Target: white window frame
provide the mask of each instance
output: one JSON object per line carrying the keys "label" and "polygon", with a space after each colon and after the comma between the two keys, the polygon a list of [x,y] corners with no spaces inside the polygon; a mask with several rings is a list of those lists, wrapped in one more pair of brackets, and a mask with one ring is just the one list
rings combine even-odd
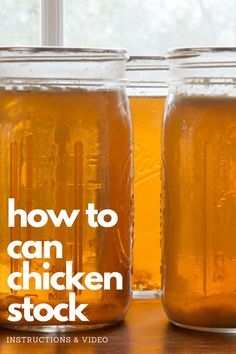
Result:
{"label": "white window frame", "polygon": [[63,46],[64,28],[64,0],[41,0],[41,46]]}

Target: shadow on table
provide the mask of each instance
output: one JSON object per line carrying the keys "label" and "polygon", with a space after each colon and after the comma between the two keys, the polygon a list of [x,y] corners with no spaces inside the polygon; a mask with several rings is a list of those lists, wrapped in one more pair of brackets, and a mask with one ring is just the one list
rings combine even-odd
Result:
{"label": "shadow on table", "polygon": [[202,354],[206,353],[215,354],[231,354],[236,353],[236,334],[227,334],[217,333],[203,332],[191,330],[183,329],[176,326],[170,323],[167,323],[165,328],[162,353],[165,354]]}

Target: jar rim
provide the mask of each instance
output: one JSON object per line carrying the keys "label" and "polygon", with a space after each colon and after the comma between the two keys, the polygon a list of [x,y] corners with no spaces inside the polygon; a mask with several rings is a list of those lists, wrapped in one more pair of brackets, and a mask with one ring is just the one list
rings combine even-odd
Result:
{"label": "jar rim", "polygon": [[126,49],[116,48],[91,48],[81,47],[83,48],[75,47],[35,47],[15,46],[13,47],[0,47],[0,62],[39,61],[37,62],[50,61],[127,61],[129,57]]}
{"label": "jar rim", "polygon": [[126,65],[126,70],[128,71],[157,70],[169,70],[169,65],[167,61],[165,56],[153,55],[130,55]]}
{"label": "jar rim", "polygon": [[204,54],[223,53],[227,52],[228,53],[232,52],[235,53],[236,51],[236,47],[176,47],[174,48],[170,48],[167,52],[167,57],[166,55],[167,60],[178,59],[187,59],[192,57],[195,58],[200,56]]}

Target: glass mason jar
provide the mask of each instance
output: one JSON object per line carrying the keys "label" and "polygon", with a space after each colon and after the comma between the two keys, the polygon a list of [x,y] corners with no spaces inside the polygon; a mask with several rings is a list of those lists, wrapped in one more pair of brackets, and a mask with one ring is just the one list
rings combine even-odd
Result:
{"label": "glass mason jar", "polygon": [[[121,50],[47,48],[1,48],[0,53],[0,187],[1,200],[0,215],[1,234],[0,267],[0,324],[15,329],[35,331],[65,331],[95,328],[109,326],[122,320],[128,308],[131,292],[131,287],[132,203],[132,143],[131,122],[123,79],[125,71],[126,52]],[[36,280],[32,276],[27,289],[11,290],[7,284],[8,275],[13,272],[22,272],[25,253],[21,259],[10,258],[7,250],[9,243],[19,239],[23,244],[27,241],[60,241],[63,248],[63,257],[59,259],[56,252],[51,252],[50,257],[29,259],[29,272],[35,272],[42,276],[47,272],[50,277],[57,272],[66,272],[66,261],[72,261],[72,274],[98,272],[102,276],[106,273],[118,272],[122,277],[123,289],[117,288],[116,278],[111,280],[110,290],[104,290],[102,286],[95,290],[85,287],[79,288],[56,290],[51,286],[47,289],[35,289]],[[54,318],[41,322],[35,319],[28,323],[24,317],[17,322],[9,322],[9,305],[15,303],[22,304],[27,296],[35,307],[44,302],[53,308],[62,303],[69,304],[71,290],[75,295],[75,305],[88,304],[82,313],[89,321],[83,322],[77,319],[60,321]],[[34,227],[28,222],[27,227],[21,227],[22,216],[15,216],[15,227],[9,229],[7,221],[7,211],[9,204],[9,198],[14,198],[14,209],[21,209],[29,213],[33,210],[52,210],[57,215],[64,209],[70,216],[73,210],[81,210],[79,215],[70,228],[63,221],[58,228],[50,219],[43,227]],[[105,223],[109,223],[110,216],[104,218],[103,226],[89,226],[86,211],[90,202],[99,212],[105,209],[114,210],[118,217],[118,222],[112,227],[103,227]],[[34,223],[40,222],[41,213],[35,216]],[[66,279],[62,277],[59,283],[64,286]],[[17,249],[17,253],[22,254],[23,246]],[[21,285],[24,273],[17,281]],[[68,313],[68,309],[63,312],[64,319]],[[99,283],[95,276],[93,285]],[[83,278],[80,283],[85,285]]]}
{"label": "glass mason jar", "polygon": [[166,82],[168,73],[168,66],[164,57],[156,56],[135,56],[130,58],[127,64],[127,91],[131,109],[134,131],[134,166],[135,170],[134,187],[135,220],[134,225],[134,258],[133,281],[133,298],[151,298],[160,296],[161,281],[160,270],[161,255],[160,248],[160,191],[161,187],[160,178],[161,154],[160,144],[162,120],[165,100],[167,92],[167,86]]}
{"label": "glass mason jar", "polygon": [[170,71],[170,83],[163,130],[163,158],[164,162],[163,185],[163,258],[162,262],[163,278],[163,304],[170,321],[180,326],[200,330],[220,332],[236,332],[236,191],[236,85],[236,48],[189,48],[169,51]]}

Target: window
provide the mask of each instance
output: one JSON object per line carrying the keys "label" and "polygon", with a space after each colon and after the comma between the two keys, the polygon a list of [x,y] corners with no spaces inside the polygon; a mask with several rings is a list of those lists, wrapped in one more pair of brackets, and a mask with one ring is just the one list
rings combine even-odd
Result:
{"label": "window", "polygon": [[41,0],[0,0],[0,21],[1,25],[0,36],[0,46],[16,46],[14,45],[23,46],[35,46],[40,45],[40,6]]}
{"label": "window", "polygon": [[[126,47],[130,53],[143,54],[164,54],[169,47],[182,46],[236,46],[236,0],[230,0],[105,0],[64,0],[64,8],[62,0],[0,0],[0,19],[1,23],[0,46],[21,45],[30,45],[35,46],[40,45],[41,29],[43,33],[43,44],[50,44],[83,47]],[[64,17],[64,31],[61,23]],[[62,40],[64,33],[64,43]]]}
{"label": "window", "polygon": [[65,45],[98,46],[111,46],[128,48],[130,53],[144,54],[164,54],[169,47],[184,46],[232,46],[236,45],[236,0],[127,0],[71,0],[65,2]]}

